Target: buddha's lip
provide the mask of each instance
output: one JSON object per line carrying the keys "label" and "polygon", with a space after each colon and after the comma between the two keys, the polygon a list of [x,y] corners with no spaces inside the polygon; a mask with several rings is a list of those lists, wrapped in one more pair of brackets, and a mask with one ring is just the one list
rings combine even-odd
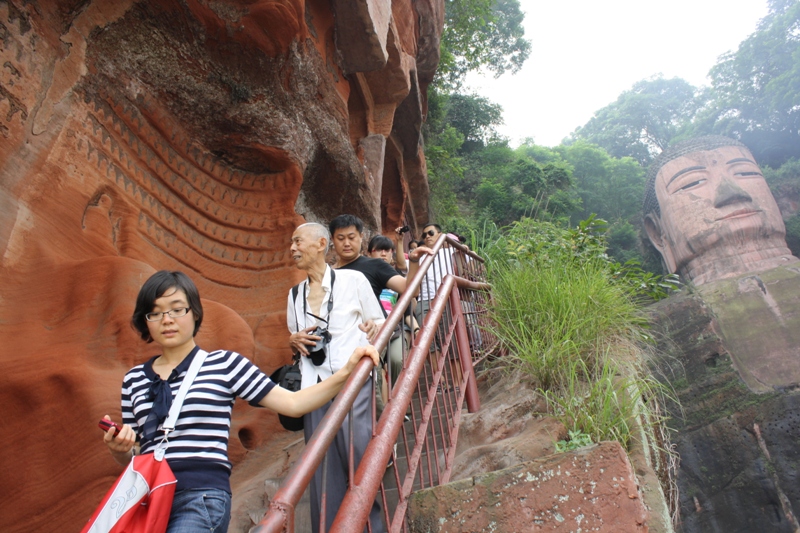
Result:
{"label": "buddha's lip", "polygon": [[761,210],[757,209],[744,208],[732,212],[724,216],[717,219],[718,220],[722,220],[734,218],[739,218],[748,216],[756,214],[761,212]]}

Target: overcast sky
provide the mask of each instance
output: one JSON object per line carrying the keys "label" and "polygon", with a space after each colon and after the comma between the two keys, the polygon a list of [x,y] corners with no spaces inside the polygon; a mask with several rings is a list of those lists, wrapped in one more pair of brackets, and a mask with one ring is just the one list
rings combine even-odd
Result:
{"label": "overcast sky", "polygon": [[498,129],[517,147],[525,137],[533,137],[537,145],[556,146],[577,127],[585,124],[597,110],[616,100],[620,93],[631,88],[635,82],[662,73],[666,78],[681,77],[696,86],[709,84],[706,75],[721,54],[737,48],[739,43],[754,31],[759,20],[767,14],[767,0],[545,0],[519,0],[525,15],[525,36],[532,44],[531,56],[517,75],[506,74],[497,80],[487,76],[470,75],[467,80],[468,88],[503,106],[505,125]]}

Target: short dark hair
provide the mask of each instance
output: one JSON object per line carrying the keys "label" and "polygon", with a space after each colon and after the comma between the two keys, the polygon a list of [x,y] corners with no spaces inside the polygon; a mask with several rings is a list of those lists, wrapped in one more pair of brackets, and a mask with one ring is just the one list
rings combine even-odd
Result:
{"label": "short dark hair", "polygon": [[184,272],[163,270],[155,273],[145,282],[139,292],[131,321],[131,325],[139,334],[143,340],[149,343],[153,341],[148,329],[145,315],[151,312],[155,305],[155,301],[171,289],[180,289],[186,294],[188,304],[195,318],[194,337],[197,333],[203,320],[203,310],[198,290],[192,280]]}
{"label": "short dark hair", "polygon": [[651,212],[655,212],[659,217],[661,213],[655,190],[655,180],[661,168],[669,162],[682,156],[697,152],[713,150],[721,147],[732,146],[747,148],[741,142],[727,137],[716,135],[709,135],[685,140],[671,145],[658,156],[648,168],[643,201],[643,216],[647,215]]}
{"label": "short dark hair", "polygon": [[347,228],[354,225],[359,234],[363,232],[364,223],[360,218],[354,215],[346,214],[342,214],[331,220],[328,226],[328,228],[332,238],[336,230]]}
{"label": "short dark hair", "polygon": [[368,246],[368,252],[371,252],[375,250],[389,250],[393,251],[395,248],[394,244],[391,239],[383,235],[374,235],[370,240]]}
{"label": "short dark hair", "polygon": [[435,223],[428,223],[422,226],[423,230],[428,227],[432,226],[436,228],[439,233],[442,233],[443,231],[440,225],[439,225]]}

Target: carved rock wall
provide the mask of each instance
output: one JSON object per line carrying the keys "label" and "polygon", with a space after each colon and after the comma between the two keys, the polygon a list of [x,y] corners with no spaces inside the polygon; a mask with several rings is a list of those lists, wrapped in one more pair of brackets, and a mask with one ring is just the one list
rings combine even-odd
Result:
{"label": "carved rock wall", "polygon": [[[286,293],[299,276],[287,253],[292,228],[306,220],[324,221],[344,211],[358,214],[374,229],[392,228],[407,220],[416,227],[427,220],[427,182],[419,131],[425,108],[425,90],[435,71],[444,10],[442,0],[380,0],[340,3],[317,0],[117,0],[13,0],[0,2],[0,336],[3,347],[0,401],[5,406],[2,437],[9,445],[0,462],[7,483],[0,504],[0,531],[78,530],[118,472],[101,441],[96,422],[104,413],[119,418],[119,388],[124,371],[156,352],[137,338],[128,325],[138,287],[156,269],[180,269],[196,281],[208,309],[198,343],[208,350],[222,347],[239,351],[268,371],[289,359],[284,312]],[[251,450],[267,447],[278,425],[271,413],[236,407],[230,449],[235,464]],[[359,26],[373,34],[363,42],[347,38]],[[358,56],[372,58],[369,63],[349,61]]]}
{"label": "carved rock wall", "polygon": [[793,532],[798,530],[797,510],[800,506],[800,494],[797,465],[800,458],[797,442],[800,437],[800,395],[795,388],[773,388],[771,392],[757,393],[747,388],[748,375],[740,378],[742,360],[733,350],[741,350],[742,346],[729,346],[720,324],[714,308],[698,294],[686,290],[650,307],[654,335],[659,341],[659,375],[668,378],[681,404],[680,409],[673,405],[671,424],[677,432],[672,438],[681,457],[677,478],[680,496],[681,533],[741,533],[757,531]]}

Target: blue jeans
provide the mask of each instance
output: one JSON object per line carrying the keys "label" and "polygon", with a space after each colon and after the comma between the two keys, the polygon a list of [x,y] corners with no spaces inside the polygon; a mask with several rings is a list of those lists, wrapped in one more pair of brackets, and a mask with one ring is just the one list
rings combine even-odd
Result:
{"label": "blue jeans", "polygon": [[167,533],[198,533],[202,532],[221,533],[226,533],[230,522],[231,502],[231,496],[228,492],[217,489],[189,489],[175,493],[169,522],[167,528]]}

